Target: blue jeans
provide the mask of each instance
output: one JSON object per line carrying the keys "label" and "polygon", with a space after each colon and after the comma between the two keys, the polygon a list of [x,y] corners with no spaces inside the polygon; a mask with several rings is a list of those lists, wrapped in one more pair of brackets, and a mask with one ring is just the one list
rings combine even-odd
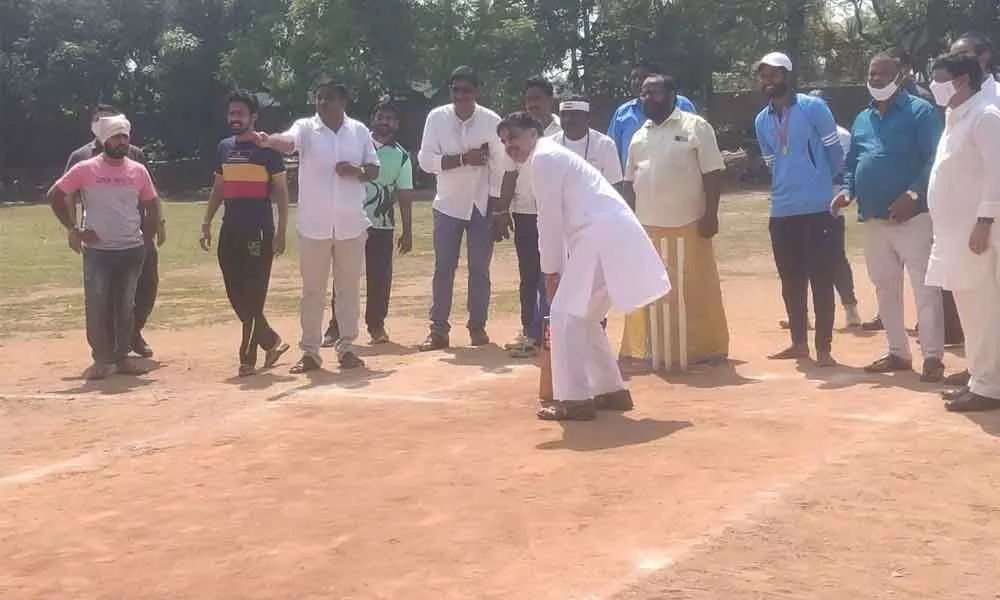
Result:
{"label": "blue jeans", "polygon": [[471,219],[467,221],[451,217],[436,210],[433,211],[433,243],[435,255],[435,264],[432,288],[432,303],[430,315],[432,333],[446,335],[451,331],[449,321],[452,305],[455,276],[458,265],[463,235],[467,232],[466,242],[468,277],[468,291],[467,302],[468,318],[467,327],[472,331],[485,329],[491,292],[490,269],[494,244],[494,234],[490,219],[474,208]]}
{"label": "blue jeans", "polygon": [[137,285],[144,262],[146,251],[143,246],[124,250],[102,250],[85,248],[83,254],[85,304],[87,339],[92,351],[94,363],[113,364],[126,358],[131,348],[135,319],[135,299]]}

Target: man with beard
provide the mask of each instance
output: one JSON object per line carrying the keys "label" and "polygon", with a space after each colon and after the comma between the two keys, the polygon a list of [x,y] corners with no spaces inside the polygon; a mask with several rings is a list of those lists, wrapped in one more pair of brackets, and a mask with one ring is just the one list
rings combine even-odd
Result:
{"label": "man with beard", "polygon": [[831,353],[835,310],[834,280],[838,253],[835,218],[829,210],[834,184],[839,184],[844,156],[833,116],[826,104],[820,99],[794,92],[788,84],[793,64],[785,54],[774,52],[763,57],[756,68],[758,78],[770,102],[755,118],[755,129],[762,156],[773,172],[769,227],[774,257],[781,282],[782,294],[790,327],[791,346],[769,357],[775,361],[808,358],[810,353],[807,337],[807,300],[811,286],[816,320],[815,341],[818,367],[836,365]]}
{"label": "man with beard", "polygon": [[[624,196],[657,249],[668,247],[663,259],[675,282],[684,281],[675,291],[676,300],[662,306],[663,316],[670,324],[670,332],[686,331],[686,335],[660,339],[662,332],[646,321],[649,310],[638,311],[626,316],[626,332],[621,351],[621,357],[647,361],[651,359],[650,349],[656,347],[669,348],[670,363],[686,355],[690,364],[724,361],[729,354],[729,335],[719,275],[712,240],[719,230],[718,212],[724,163],[713,128],[701,116],[676,109],[674,81],[668,76],[652,75],[643,84],[641,97],[643,113],[650,118],[632,139],[625,175]],[[669,371],[673,364],[663,364]]]}
{"label": "man with beard", "polygon": [[[627,162],[629,146],[633,136],[646,121],[647,117],[643,114],[640,97],[642,85],[649,76],[661,72],[646,62],[638,62],[630,72],[630,87],[633,98],[619,106],[612,117],[608,132],[608,136],[614,140],[618,150],[620,162],[623,170]],[[676,108],[689,113],[698,113],[695,106],[687,97],[677,94],[676,99]]]}
{"label": "man with beard", "polygon": [[600,322],[611,307],[628,312],[664,296],[671,288],[663,263],[636,217],[608,180],[586,160],[549,138],[542,138],[543,128],[531,115],[522,112],[508,116],[497,128],[509,156],[525,166],[521,174],[529,177],[537,195],[540,255],[548,297],[551,303],[552,376],[555,401],[542,406],[536,415],[543,420],[592,420],[599,409],[625,411],[633,407],[632,398],[625,385],[610,345]]}
{"label": "man with beard", "polygon": [[[283,156],[275,150],[258,146],[255,142],[255,128],[259,110],[257,98],[248,91],[240,90],[229,95],[228,116],[233,135],[219,143],[216,155],[215,178],[202,226],[200,244],[203,250],[210,251],[212,236],[212,221],[220,206],[225,202],[225,210],[219,236],[218,257],[228,298],[242,325],[242,337],[239,352],[239,377],[255,374],[258,346],[265,351],[264,369],[272,367],[289,348],[271,327],[264,315],[264,311],[273,258],[285,253],[288,210],[288,195]],[[278,227],[275,231],[272,202],[278,206]]]}
{"label": "man with beard", "polygon": [[995,218],[1000,217],[1000,170],[995,167],[1000,152],[1000,113],[991,91],[982,88],[985,76],[976,57],[963,52],[953,53],[935,61],[931,89],[939,106],[947,107],[945,127],[930,175],[928,202],[934,237],[927,273],[927,283],[952,291],[966,336],[965,355],[970,375],[968,386],[946,395],[948,411],[969,412],[1000,409],[1000,237],[995,230]]}
{"label": "man with beard", "polygon": [[887,354],[864,368],[868,373],[884,373],[912,370],[912,360],[903,317],[903,273],[908,271],[919,318],[920,347],[924,358],[921,379],[926,382],[939,382],[943,378],[944,320],[940,288],[925,285],[925,276],[933,238],[931,219],[927,211],[926,189],[942,127],[940,114],[929,104],[900,88],[902,71],[898,60],[887,52],[873,56],[870,64],[868,88],[873,99],[871,105],[859,114],[853,123],[851,147],[846,159],[843,190],[834,198],[832,209],[836,215],[853,200],[857,200],[864,238],[865,259],[871,280],[876,290],[881,318],[885,325],[888,348]]}
{"label": "man with beard", "polygon": [[[101,155],[77,163],[56,182],[48,192],[48,201],[61,224],[67,229],[69,246],[83,255],[84,285],[87,339],[92,351],[93,364],[85,374],[92,380],[104,379],[115,373],[137,375],[146,372],[128,358],[134,334],[136,288],[146,252],[143,231],[155,231],[160,220],[157,194],[147,170],[143,165],[128,158],[131,123],[122,115],[99,118],[94,128],[95,136],[101,145]],[[83,202],[84,224],[78,228],[74,212],[77,193]]]}
{"label": "man with beard", "polygon": [[452,103],[432,109],[426,120],[418,160],[423,169],[437,177],[437,188],[433,206],[433,239],[435,259],[430,316],[430,333],[419,350],[430,351],[446,348],[450,345],[450,320],[455,278],[463,236],[467,235],[466,243],[468,268],[467,326],[472,346],[484,346],[490,343],[486,328],[491,290],[490,272],[495,236],[489,206],[497,206],[503,175],[503,151],[496,133],[499,115],[477,103],[480,80],[470,67],[458,67],[449,79]]}
{"label": "man with beard", "polygon": [[[142,332],[154,307],[158,289],[158,257],[157,246],[162,246],[166,239],[166,224],[162,204],[157,207],[160,217],[159,221],[152,230],[143,229],[146,252],[135,295],[134,331],[131,341],[131,351],[144,358],[151,358],[154,352],[144,338]],[[94,140],[71,153],[66,164],[65,172],[78,163],[101,155],[103,150],[96,136],[96,129],[99,119],[122,114],[119,110],[108,104],[98,104],[91,113],[91,130],[94,135]],[[146,166],[146,156],[140,148],[130,144],[128,148],[127,158]],[[76,208],[74,203],[70,216],[76,221]]]}
{"label": "man with beard", "polygon": [[370,225],[364,206],[366,193],[364,183],[375,180],[379,174],[379,164],[368,127],[345,114],[351,96],[345,84],[324,81],[315,89],[315,116],[298,120],[285,133],[269,135],[256,133],[257,144],[288,154],[297,151],[299,155],[299,193],[297,226],[300,239],[299,252],[302,292],[300,310],[302,358],[290,369],[295,375],[320,369],[325,298],[332,265],[335,294],[337,298],[336,315],[340,336],[335,348],[341,369],[361,368],[365,365],[353,346],[358,333],[360,306],[360,282],[363,270],[367,230]]}
{"label": "man with beard", "polygon": [[[394,251],[398,248],[400,254],[408,254],[412,248],[412,203],[411,192],[413,188],[412,163],[406,149],[395,140],[400,125],[398,108],[387,98],[376,106],[372,120],[372,136],[380,165],[379,177],[365,184],[366,194],[365,206],[370,223],[365,249],[366,295],[365,320],[372,344],[377,345],[390,343],[385,327],[389,305],[392,281]],[[339,336],[336,318],[336,293],[330,302],[333,314],[324,337],[323,347],[334,347]],[[395,204],[399,205],[402,222],[402,233],[398,240],[394,240]]]}
{"label": "man with beard", "polygon": [[[505,156],[504,173],[499,202],[493,210],[497,242],[508,238],[511,224],[514,230],[514,242],[518,260],[522,332],[515,341],[504,346],[514,358],[529,358],[537,354],[542,332],[542,321],[548,314],[548,303],[545,298],[539,260],[536,202],[528,180],[519,177],[518,165]],[[546,79],[534,78],[526,81],[524,93],[524,109],[543,126],[543,135],[550,136],[561,131],[559,119],[553,113],[554,88]]]}

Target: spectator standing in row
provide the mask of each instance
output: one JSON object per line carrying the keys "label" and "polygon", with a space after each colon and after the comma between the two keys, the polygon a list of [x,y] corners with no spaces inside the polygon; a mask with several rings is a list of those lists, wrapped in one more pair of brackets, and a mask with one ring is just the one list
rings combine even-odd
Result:
{"label": "spectator standing in row", "polygon": [[[509,229],[513,226],[515,247],[517,255],[519,272],[519,292],[522,333],[505,347],[515,358],[527,358],[535,355],[541,340],[543,318],[548,316],[548,303],[545,297],[539,255],[536,200],[529,179],[520,177],[520,167],[509,156],[504,155],[504,172],[499,203],[493,212],[498,241],[509,237]],[[561,131],[560,121],[557,115],[553,114],[554,88],[550,82],[541,78],[533,78],[526,81],[523,99],[525,111],[543,126],[543,136],[551,136]]]}
{"label": "spectator standing in row", "polygon": [[484,346],[490,343],[486,328],[491,291],[490,272],[495,237],[489,207],[498,203],[503,175],[504,152],[496,131],[500,116],[477,103],[480,81],[478,75],[470,67],[458,67],[449,79],[452,103],[433,109],[426,119],[418,160],[423,170],[437,176],[437,190],[433,205],[433,240],[435,259],[430,316],[430,334],[419,349],[426,351],[447,348],[450,344],[450,320],[455,280],[463,236],[466,236],[468,272],[467,326],[472,346]]}
{"label": "spectator standing in row", "polygon": [[944,320],[941,289],[924,283],[933,239],[931,219],[927,207],[927,185],[942,127],[941,117],[935,107],[901,89],[903,70],[899,60],[889,53],[879,53],[870,61],[868,85],[873,102],[853,122],[851,146],[846,158],[843,189],[833,201],[835,214],[856,199],[863,227],[865,259],[870,278],[876,289],[880,317],[885,327],[888,346],[887,354],[864,368],[872,374],[911,370],[912,360],[904,321],[903,298],[903,273],[908,272],[918,313],[920,347],[924,358],[921,379],[926,382],[941,382],[944,374]]}
{"label": "spectator standing in row", "polygon": [[[273,367],[289,347],[271,327],[264,314],[273,260],[285,252],[289,202],[284,159],[277,150],[257,146],[255,130],[259,109],[257,98],[248,91],[240,90],[229,95],[228,118],[232,135],[219,142],[216,155],[215,176],[202,227],[200,243],[203,250],[209,251],[212,243],[212,220],[222,204],[225,208],[218,243],[218,259],[228,299],[242,324],[238,375],[243,377],[255,374],[258,346],[265,351],[264,369]],[[278,223],[275,229],[273,205],[277,205]]]}
{"label": "spectator standing in row", "polygon": [[367,230],[371,224],[365,212],[365,183],[376,179],[379,174],[379,163],[369,128],[345,114],[351,97],[348,88],[341,83],[325,82],[317,87],[315,94],[316,115],[298,120],[285,133],[259,136],[260,144],[287,153],[299,152],[299,190],[298,211],[299,255],[302,286],[300,309],[302,358],[292,368],[293,375],[320,369],[322,364],[320,353],[323,335],[323,318],[332,265],[340,337],[335,348],[341,369],[361,368],[365,365],[353,346],[358,334],[360,309],[360,282],[364,265]]}
{"label": "spectator standing in row", "polygon": [[[147,372],[128,357],[133,345],[135,313],[135,294],[146,254],[144,232],[156,232],[160,219],[158,196],[149,173],[142,164],[129,158],[131,124],[123,114],[99,118],[94,127],[95,136],[101,146],[101,154],[77,163],[58,180],[48,192],[48,200],[61,224],[67,229],[70,248],[83,254],[86,331],[94,362],[85,375],[89,380],[100,380],[115,374],[138,375]],[[83,226],[78,226],[74,215],[77,193],[82,202],[84,213]]]}
{"label": "spectator standing in row", "polygon": [[589,100],[583,96],[573,95],[560,102],[559,113],[562,132],[552,136],[559,144],[574,152],[600,171],[611,184],[620,191],[623,177],[622,168],[614,141],[606,135],[593,129],[591,125],[591,106]]}
{"label": "spectator standing in row", "polygon": [[785,54],[775,52],[762,57],[756,70],[764,92],[771,101],[755,119],[756,133],[762,156],[773,172],[769,229],[791,333],[791,346],[771,356],[775,360],[801,359],[809,357],[807,303],[811,286],[816,320],[815,342],[819,367],[836,365],[831,353],[835,310],[834,281],[838,256],[836,222],[829,209],[832,196],[832,184],[839,183],[843,162],[843,152],[832,113],[822,100],[803,94],[798,94],[790,87],[791,61]]}
{"label": "spectator standing in row", "polygon": [[[131,351],[144,358],[153,357],[153,350],[144,338],[142,332],[154,308],[159,284],[157,247],[166,241],[166,224],[162,204],[158,201],[159,222],[154,224],[152,230],[143,229],[144,245],[146,253],[137,286],[135,299],[134,332],[131,339]],[[97,124],[101,118],[121,115],[120,111],[110,105],[100,104],[91,112],[91,130],[94,135],[93,141],[88,143],[74,151],[69,157],[65,169],[66,173],[77,163],[102,155],[103,151],[102,145],[97,136]],[[127,155],[129,159],[145,166],[147,162],[146,157],[141,149],[129,143]],[[76,222],[76,202],[71,209],[71,217]],[[141,226],[145,228],[149,227],[143,218]]]}
{"label": "spectator standing in row", "polygon": [[626,332],[620,356],[648,361],[651,346],[678,348],[668,354],[678,358],[685,351],[691,364],[724,361],[729,354],[729,333],[712,239],[719,231],[719,204],[724,163],[713,128],[704,118],[677,108],[675,83],[671,77],[652,74],[642,85],[642,111],[649,118],[632,139],[625,174],[624,196],[658,250],[665,240],[668,252],[662,258],[675,283],[683,280],[683,287],[676,285],[674,294],[684,294],[681,300],[664,305],[664,319],[670,320],[672,333],[681,331],[680,301],[686,308],[683,327],[687,330],[686,339],[664,339],[654,345],[652,337],[662,335],[646,322],[646,311],[640,310],[626,316]]}
{"label": "spectator standing in row", "polygon": [[983,89],[984,73],[976,57],[965,53],[953,53],[937,60],[933,68],[934,80],[931,87],[938,105],[947,107],[946,124],[931,172],[928,197],[934,237],[927,274],[927,282],[953,292],[966,337],[965,351],[970,377],[968,386],[946,396],[948,411],[964,412],[1000,409],[1000,236],[996,231],[995,219],[1000,216],[1000,170],[996,167],[1000,152],[1000,111],[990,90]]}
{"label": "spectator standing in row", "polygon": [[[380,166],[378,178],[365,183],[365,207],[370,224],[365,249],[366,299],[365,320],[371,343],[375,345],[388,344],[390,340],[385,327],[390,301],[393,273],[393,257],[395,250],[407,255],[412,249],[412,208],[413,168],[409,153],[395,138],[401,122],[398,107],[388,99],[377,104],[372,116],[372,138]],[[336,291],[331,296],[331,318],[323,340],[323,347],[335,347],[340,336],[336,313]],[[398,204],[400,213],[402,232],[399,238],[395,238],[395,209]]]}

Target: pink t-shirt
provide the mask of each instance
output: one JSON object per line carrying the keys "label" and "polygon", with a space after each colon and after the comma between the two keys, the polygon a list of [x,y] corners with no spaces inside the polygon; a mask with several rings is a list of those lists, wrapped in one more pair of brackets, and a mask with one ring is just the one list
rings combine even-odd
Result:
{"label": "pink t-shirt", "polygon": [[146,166],[125,157],[121,165],[112,165],[101,155],[76,164],[54,184],[63,192],[70,195],[79,192],[84,207],[85,227],[97,233],[98,241],[87,245],[91,248],[105,250],[119,250],[132,248],[143,245],[140,204],[152,202],[158,196]]}

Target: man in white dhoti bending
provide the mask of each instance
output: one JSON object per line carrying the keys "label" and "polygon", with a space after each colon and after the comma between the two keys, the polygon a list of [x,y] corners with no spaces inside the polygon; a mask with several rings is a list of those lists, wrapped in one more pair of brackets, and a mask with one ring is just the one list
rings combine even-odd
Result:
{"label": "man in white dhoti bending", "polygon": [[525,163],[521,173],[531,181],[537,202],[540,262],[550,303],[551,354],[554,401],[537,411],[542,420],[594,420],[598,409],[626,411],[634,406],[601,322],[612,306],[627,313],[658,300],[670,291],[669,278],[660,257],[639,221],[612,184],[591,163],[551,139],[542,139],[543,127],[525,111],[512,114],[499,123],[497,132],[509,155],[516,163]]}

